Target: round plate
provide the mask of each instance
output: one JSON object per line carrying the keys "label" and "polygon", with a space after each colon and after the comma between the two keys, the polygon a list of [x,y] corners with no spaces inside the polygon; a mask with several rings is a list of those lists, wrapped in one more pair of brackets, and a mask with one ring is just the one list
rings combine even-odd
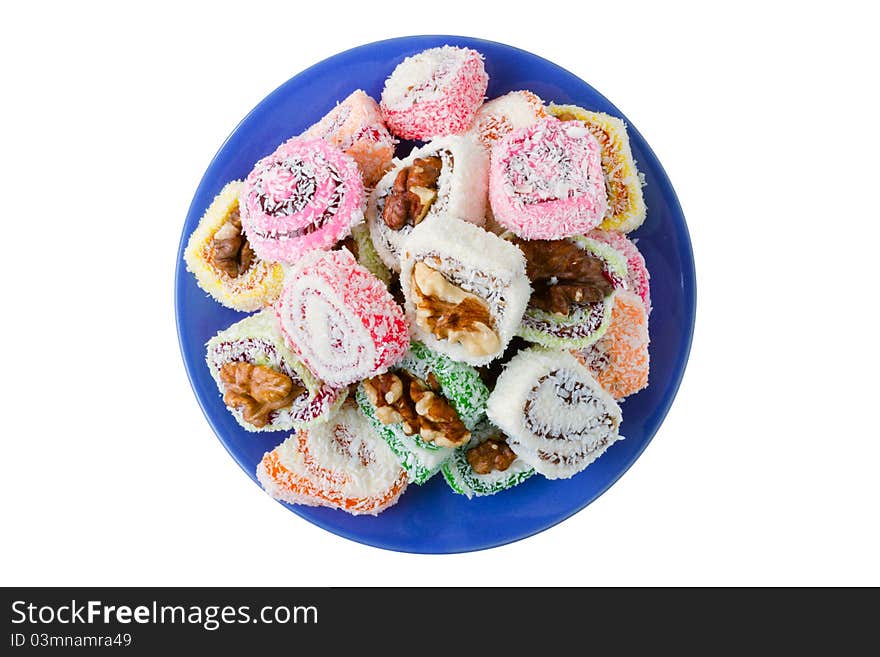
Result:
{"label": "round plate", "polygon": [[277,145],[316,122],[339,101],[359,87],[378,100],[386,78],[404,57],[443,44],[471,47],[483,53],[489,78],[488,99],[519,89],[530,89],[547,102],[577,105],[623,118],[628,126],[633,154],[646,181],[645,198],[648,210],[646,223],[633,234],[650,270],[653,311],[650,318],[650,387],[623,401],[622,439],[579,475],[567,480],[551,481],[536,475],[517,487],[489,497],[469,499],[453,493],[440,474],[423,486],[410,485],[398,504],[378,516],[352,516],[337,510],[286,505],[291,511],[326,530],[355,541],[392,550],[423,553],[448,553],[478,550],[518,540],[548,528],[578,512],[609,488],[634,462],[657,431],[676,394],[690,350],[695,312],[695,273],[690,242],[683,214],[673,189],[659,161],[641,135],[614,105],[583,81],[557,65],[525,51],[495,42],[452,36],[418,36],[388,40],[357,47],[324,60],[287,81],[252,110],[226,140],[205,173],[197,189],[184,224],[177,259],[175,308],[180,346],[192,388],[212,428],[231,455],[255,482],[255,469],[262,456],[286,438],[286,432],[251,434],[240,428],[225,407],[205,362],[205,341],[245,315],[222,307],[198,288],[193,276],[186,271],[182,256],[186,242],[210,202],[227,181],[244,178],[257,160],[273,151]]}

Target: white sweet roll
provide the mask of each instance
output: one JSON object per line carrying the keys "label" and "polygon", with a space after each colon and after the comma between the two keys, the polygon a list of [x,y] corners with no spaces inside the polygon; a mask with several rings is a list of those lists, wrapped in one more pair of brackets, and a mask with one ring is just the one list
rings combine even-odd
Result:
{"label": "white sweet roll", "polygon": [[487,416],[508,435],[508,444],[515,453],[539,473],[550,479],[568,478],[580,472],[604,453],[613,443],[622,438],[618,433],[622,417],[620,409],[614,400],[598,383],[586,368],[567,352],[528,349],[518,353],[508,364],[500,376],[488,401]]}
{"label": "white sweet roll", "polygon": [[435,139],[424,146],[413,150],[407,158],[395,162],[393,168],[382,177],[369,197],[366,214],[372,240],[376,250],[386,265],[396,272],[400,272],[400,256],[402,244],[413,228],[411,221],[397,230],[390,228],[382,218],[387,200],[393,189],[395,180],[403,169],[411,167],[416,159],[437,156],[442,160],[442,166],[437,183],[437,197],[431,204],[423,220],[446,215],[458,218],[480,226],[484,224],[487,205],[488,171],[489,162],[487,152],[470,136],[447,136]]}
{"label": "white sweet roll", "polygon": [[511,243],[472,224],[451,218],[438,217],[423,222],[413,230],[404,245],[400,277],[401,286],[405,299],[405,311],[412,336],[433,350],[473,366],[485,365],[501,355],[516,332],[531,293],[531,288],[525,272],[525,259],[521,250]]}

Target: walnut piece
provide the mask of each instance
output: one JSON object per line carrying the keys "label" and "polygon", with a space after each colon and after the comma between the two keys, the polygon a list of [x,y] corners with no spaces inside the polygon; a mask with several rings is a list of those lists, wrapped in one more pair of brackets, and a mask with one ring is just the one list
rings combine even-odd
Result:
{"label": "walnut piece", "polygon": [[527,273],[534,290],[530,300],[530,306],[566,317],[570,313],[572,305],[599,302],[613,292],[613,285],[604,272],[604,266],[601,260],[568,240],[524,240],[517,238],[512,241],[523,251],[527,262]]}
{"label": "walnut piece", "polygon": [[430,156],[425,158],[417,158],[414,160],[407,177],[407,186],[410,188],[418,186],[430,188],[436,190],[438,181],[442,168],[442,159],[438,156]]}
{"label": "walnut piece", "polygon": [[363,382],[364,391],[376,410],[376,416],[384,425],[400,423],[405,434],[412,435],[419,434],[423,440],[444,447],[457,447],[467,442],[470,438],[470,433],[462,422],[454,408],[442,394],[439,386],[420,380],[405,370],[377,375]]}
{"label": "walnut piece", "polygon": [[233,278],[238,277],[249,269],[254,259],[254,254],[242,230],[239,210],[237,206],[230,214],[225,222],[214,234],[211,246],[211,259],[214,266]]}
{"label": "walnut piece", "polygon": [[473,356],[483,356],[496,352],[500,347],[500,337],[491,327],[492,321],[488,306],[481,298],[456,286],[446,279],[442,273],[419,261],[413,266],[412,285],[416,308],[416,323],[425,330],[431,332],[437,339],[447,339],[454,343],[459,343]]}
{"label": "walnut piece", "polygon": [[273,411],[290,406],[296,398],[306,390],[302,385],[295,384],[289,376],[265,366],[242,362],[227,362],[220,368],[220,377],[225,389],[224,402],[228,407],[241,409],[244,420],[258,428],[268,425],[270,415]]}
{"label": "walnut piece", "polygon": [[507,470],[516,458],[516,454],[511,450],[502,434],[502,437],[488,439],[479,445],[468,450],[466,456],[468,462],[476,474],[488,474],[494,470],[503,471]]}
{"label": "walnut piece", "polygon": [[402,168],[396,176],[390,193],[386,198],[382,214],[383,222],[393,230],[399,230],[408,225],[416,226],[425,218],[438,194],[438,181],[442,166],[442,159],[436,155],[425,158],[416,158],[411,166]]}
{"label": "walnut piece", "polygon": [[402,194],[391,194],[386,199],[382,215],[383,220],[387,226],[393,230],[400,230],[408,223],[409,211],[406,193]]}

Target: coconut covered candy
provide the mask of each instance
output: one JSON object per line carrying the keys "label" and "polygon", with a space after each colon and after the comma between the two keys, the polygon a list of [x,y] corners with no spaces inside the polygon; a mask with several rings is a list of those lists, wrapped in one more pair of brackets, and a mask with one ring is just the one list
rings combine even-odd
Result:
{"label": "coconut covered candy", "polygon": [[319,121],[302,133],[301,137],[306,139],[319,138],[338,148],[354,159],[362,174],[365,187],[372,187],[390,167],[394,152],[395,141],[384,124],[379,107],[375,100],[362,90],[356,90],[338,104]]}
{"label": "coconut covered candy", "polygon": [[549,479],[568,478],[584,470],[621,437],[618,432],[622,417],[620,407],[592,376],[589,370],[569,353],[528,348],[516,355],[501,374],[487,404],[487,415],[492,422],[506,433],[509,446],[518,457]]}
{"label": "coconut covered candy", "polygon": [[524,128],[512,132],[493,144],[490,163],[489,196],[494,219],[501,225],[523,239],[557,239],[584,233],[598,225],[604,217],[607,203],[604,178],[600,161],[600,146],[586,127],[578,121],[565,122],[547,118]]}
{"label": "coconut covered candy", "polygon": [[620,291],[615,294],[611,319],[607,330],[603,336],[588,348],[575,352],[575,356],[588,367],[602,387],[618,400],[624,399],[648,386],[650,360],[649,349],[648,313],[641,299],[637,294],[627,291]]}
{"label": "coconut covered candy", "polygon": [[477,112],[472,126],[467,133],[474,137],[488,152],[494,143],[514,130],[527,127],[548,116],[542,100],[535,94],[526,90],[517,90],[493,99],[483,104]]}
{"label": "coconut covered candy", "polygon": [[257,479],[269,495],[278,500],[293,504],[328,507],[342,510],[354,515],[377,515],[396,503],[406,488],[408,482],[406,474],[387,445],[375,432],[368,421],[354,406],[346,405],[327,423],[298,431],[265,455],[258,465],[256,473]]}
{"label": "coconut covered candy", "polygon": [[366,379],[360,384],[356,397],[358,405],[401,462],[413,483],[421,484],[431,478],[452,455],[452,450],[469,442],[474,429],[485,416],[485,405],[489,392],[474,368],[432,351],[422,344],[415,341],[405,357],[389,372]]}
{"label": "coconut covered candy", "polygon": [[384,284],[355,260],[354,256],[346,249],[325,252],[315,251],[306,254],[289,270],[284,287],[275,308],[281,332],[288,347],[297,354],[315,375],[332,386],[344,386],[386,371],[405,354],[409,346],[407,326],[401,309],[394,301]]}
{"label": "coconut covered candy", "polygon": [[447,45],[425,50],[403,60],[386,80],[381,97],[380,107],[384,118],[392,133],[405,139],[426,140],[436,136],[462,133],[470,128],[477,110],[482,105],[488,84],[488,79],[481,54],[475,50]]}
{"label": "coconut covered candy", "polygon": [[249,431],[272,431],[287,430],[326,420],[339,406],[346,397],[346,390],[332,387],[316,378],[297,356],[286,347],[272,309],[266,309],[241,320],[214,336],[206,345],[206,362],[226,406],[240,425]]}
{"label": "coconut covered candy", "polygon": [[547,111],[561,121],[580,121],[587,128],[600,145],[602,171],[605,178],[607,201],[606,211],[599,228],[606,230],[629,232],[639,227],[646,219],[646,208],[642,187],[644,183],[633,156],[625,123],[620,119],[601,112],[590,111],[574,105],[560,105],[550,104]]}
{"label": "coconut covered candy", "polygon": [[241,210],[242,226],[253,249],[262,259],[291,265],[309,251],[329,248],[350,234],[351,227],[363,222],[364,189],[361,174],[354,159],[322,139],[294,138],[283,144],[272,154],[260,160],[245,180],[241,195]]}
{"label": "coconut covered candy", "polygon": [[574,237],[560,240],[512,240],[524,253],[527,264],[527,274],[534,288],[517,334],[527,340],[548,348],[577,349],[586,347],[598,340],[607,330],[611,317],[615,291],[626,287],[627,266],[624,256],[603,242],[584,237]]}
{"label": "coconut covered candy", "polygon": [[589,238],[606,244],[622,255],[626,260],[626,289],[634,292],[639,295],[645,306],[646,311],[649,315],[651,311],[650,282],[650,275],[646,265],[645,259],[637,247],[634,241],[630,240],[625,234],[611,230],[596,229],[587,234]]}
{"label": "coconut covered candy", "polygon": [[231,181],[225,185],[206,210],[189,239],[183,255],[187,269],[194,275],[199,286],[213,298],[224,306],[241,311],[254,311],[273,303],[282,289],[283,271],[280,264],[263,260],[252,249],[242,228],[239,205],[239,195],[243,186],[240,181]]}
{"label": "coconut covered candy", "polygon": [[400,278],[400,283],[404,296],[406,317],[413,336],[433,350],[473,366],[485,365],[501,355],[519,327],[531,290],[526,276],[524,255],[516,246],[474,225],[448,218],[441,221],[428,220],[416,227],[405,243]]}
{"label": "coconut covered candy", "polygon": [[463,136],[448,136],[435,139],[424,146],[413,150],[407,157],[400,161],[379,181],[368,200],[366,218],[374,246],[385,264],[395,272],[399,272],[402,246],[412,229],[427,219],[451,217],[482,226],[485,220],[487,202],[488,170],[488,154],[472,138]]}
{"label": "coconut covered candy", "polygon": [[454,454],[441,466],[444,478],[454,492],[467,496],[468,498],[492,495],[520,484],[536,473],[534,468],[518,456],[509,446],[507,436],[490,422],[484,421],[475,430],[470,441],[465,445],[455,450]]}

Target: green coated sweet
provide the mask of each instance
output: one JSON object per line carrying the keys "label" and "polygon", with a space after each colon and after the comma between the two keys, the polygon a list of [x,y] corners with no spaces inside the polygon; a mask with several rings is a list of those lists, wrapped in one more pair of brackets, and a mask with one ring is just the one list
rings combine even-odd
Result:
{"label": "green coated sweet", "polygon": [[[395,366],[395,370],[404,370],[425,382],[432,374],[439,385],[441,393],[450,403],[467,429],[471,432],[484,419],[489,390],[482,381],[476,369],[466,364],[455,361],[445,355],[434,352],[421,343],[413,342],[405,357]],[[453,448],[441,447],[430,441],[423,440],[420,435],[406,435],[400,423],[386,425],[381,423],[376,416],[375,410],[361,384],[356,392],[356,400],[361,409],[397,456],[413,483],[422,484],[439,471],[441,467],[453,454]]]}
{"label": "green coated sweet", "polygon": [[462,421],[469,430],[473,430],[477,424],[485,415],[485,408],[489,395],[489,391],[475,368],[464,363],[456,361],[445,355],[432,351],[421,342],[413,342],[407,354],[397,365],[395,369],[402,369],[425,381],[432,372],[439,383],[444,396],[452,404]]}
{"label": "green coated sweet", "polygon": [[426,482],[438,472],[447,459],[451,457],[454,450],[450,448],[442,448],[426,443],[416,436],[407,436],[399,424],[386,425],[380,422],[376,416],[374,407],[367,397],[363,389],[363,384],[359,384],[355,394],[355,399],[359,407],[376,431],[385,441],[397,457],[402,467],[406,471],[410,481],[420,485]]}
{"label": "green coated sweet", "polygon": [[505,471],[495,470],[487,474],[479,474],[474,471],[467,459],[467,451],[490,438],[498,436],[501,432],[487,421],[483,421],[474,431],[471,441],[466,445],[455,450],[453,454],[442,466],[442,472],[446,481],[455,492],[469,497],[492,495],[520,484],[534,474],[535,470],[521,459],[517,457]]}

